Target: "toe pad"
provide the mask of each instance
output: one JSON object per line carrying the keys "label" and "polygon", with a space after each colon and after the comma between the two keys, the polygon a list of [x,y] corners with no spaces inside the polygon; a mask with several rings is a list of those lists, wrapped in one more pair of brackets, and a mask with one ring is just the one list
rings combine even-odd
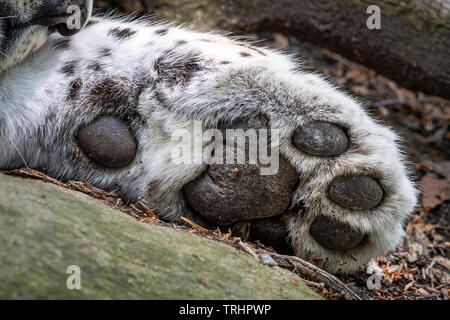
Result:
{"label": "toe pad", "polygon": [[367,176],[347,175],[342,176],[338,176],[333,179],[328,190],[328,194],[330,199],[345,208],[356,210],[366,210],[371,209],[379,205],[383,198],[383,190],[379,184],[372,178]]}
{"label": "toe pad", "polygon": [[89,158],[100,165],[110,168],[119,168],[128,165],[135,157],[137,150],[137,143],[135,138],[131,133],[126,123],[116,117],[105,115],[97,119],[85,127],[80,128],[77,135],[78,145]]}
{"label": "toe pad", "polygon": [[364,238],[364,234],[351,228],[350,226],[345,223],[333,220],[325,216],[318,216],[311,225],[309,231],[312,237],[323,246],[333,250],[342,251],[350,249],[358,245]]}
{"label": "toe pad", "polygon": [[335,156],[344,153],[348,147],[349,141],[347,136],[343,129],[336,125],[325,122],[313,122],[297,128],[292,138],[293,144],[301,150],[309,154],[319,156]]}

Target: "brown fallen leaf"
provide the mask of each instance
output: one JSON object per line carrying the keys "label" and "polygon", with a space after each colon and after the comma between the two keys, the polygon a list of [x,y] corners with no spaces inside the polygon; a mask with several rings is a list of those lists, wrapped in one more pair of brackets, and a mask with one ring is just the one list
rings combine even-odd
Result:
{"label": "brown fallen leaf", "polygon": [[438,256],[436,259],[438,263],[444,267],[448,270],[450,270],[450,259],[446,258],[442,256]]}
{"label": "brown fallen leaf", "polygon": [[434,208],[439,205],[444,201],[450,199],[450,182],[446,180],[437,178],[432,174],[427,173],[421,180],[421,188],[423,192],[422,197],[422,202],[424,207],[430,209]]}
{"label": "brown fallen leaf", "polygon": [[427,160],[426,159],[423,163],[424,166],[428,169],[444,177],[448,180],[450,180],[450,161],[445,161],[435,162]]}
{"label": "brown fallen leaf", "polygon": [[409,283],[404,287],[404,292],[408,291],[413,286],[415,282],[413,281]]}

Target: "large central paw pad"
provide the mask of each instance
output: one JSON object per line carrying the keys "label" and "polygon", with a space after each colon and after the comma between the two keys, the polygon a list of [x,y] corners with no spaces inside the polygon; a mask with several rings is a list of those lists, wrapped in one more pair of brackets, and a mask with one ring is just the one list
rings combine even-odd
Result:
{"label": "large central paw pad", "polygon": [[246,164],[236,165],[210,165],[204,174],[184,187],[184,192],[188,203],[205,218],[214,223],[221,225],[226,225],[237,221],[275,216],[284,212],[288,207],[298,179],[296,171],[285,158],[280,158],[280,165],[278,173],[274,175],[261,175],[259,165]]}
{"label": "large central paw pad", "polygon": [[[252,141],[246,140],[245,145],[237,145],[239,131],[254,130],[255,136],[260,137],[260,129],[267,129],[268,125],[266,120],[261,118],[253,118],[247,121],[238,120],[221,129],[225,136],[223,156],[226,164],[220,165],[209,165],[205,173],[195,180],[187,184],[184,188],[184,193],[188,204],[210,222],[221,225],[228,225],[234,222],[239,221],[276,216],[287,210],[290,204],[292,195],[295,190],[298,179],[298,175],[294,167],[283,157],[279,157],[279,168],[276,174],[264,175],[260,172],[263,166],[258,160],[256,164],[250,164],[249,152]],[[227,146],[234,156],[232,163],[237,162],[240,153],[243,163],[237,164],[228,164],[226,148],[227,139],[232,143]],[[271,148],[267,144],[267,152]],[[271,140],[268,135],[266,140]]]}

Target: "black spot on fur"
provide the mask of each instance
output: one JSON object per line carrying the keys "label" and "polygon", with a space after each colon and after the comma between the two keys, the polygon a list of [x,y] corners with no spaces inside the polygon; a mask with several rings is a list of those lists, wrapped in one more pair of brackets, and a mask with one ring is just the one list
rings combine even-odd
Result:
{"label": "black spot on fur", "polygon": [[220,64],[226,65],[232,63],[229,61],[221,61]]}
{"label": "black spot on fur", "polygon": [[65,49],[69,49],[71,45],[71,39],[69,38],[60,38],[62,39],[58,39],[55,43],[55,48],[64,50]]}
{"label": "black spot on fur", "polygon": [[51,112],[47,113],[45,117],[44,122],[46,125],[47,126],[51,126],[51,124],[56,118],[56,112],[54,111],[49,111]]}
{"label": "black spot on fur", "polygon": [[178,42],[177,40],[177,45],[183,45],[187,44],[187,41],[183,40],[179,40]]}
{"label": "black spot on fur", "polygon": [[99,62],[95,61],[93,62],[88,65],[88,69],[92,70],[96,72],[98,72],[102,71],[102,64]]}
{"label": "black spot on fur", "polygon": [[194,73],[201,70],[200,63],[200,55],[194,52],[187,53],[182,55],[177,55],[176,49],[174,49],[165,51],[155,62],[154,67],[157,72],[159,76],[159,81],[165,81],[171,85],[183,85],[187,84],[190,80]]}
{"label": "black spot on fur", "polygon": [[240,56],[245,57],[249,57],[252,55],[250,53],[244,52],[240,52]]}
{"label": "black spot on fur", "polygon": [[61,71],[63,73],[70,76],[75,74],[76,66],[77,68],[78,61],[69,61],[62,66]]}
{"label": "black spot on fur", "polygon": [[160,29],[155,31],[155,32],[157,35],[161,35],[162,36],[167,34],[169,30],[166,28],[162,29]]}
{"label": "black spot on fur", "polygon": [[164,93],[161,92],[157,90],[154,91],[154,96],[157,101],[163,106],[167,106],[167,100],[164,94]]}
{"label": "black spot on fur", "polygon": [[69,87],[68,100],[74,100],[78,95],[82,87],[82,80],[79,78],[78,78],[74,80],[69,84]]}
{"label": "black spot on fur", "polygon": [[253,47],[250,48],[255,51],[264,56],[267,56],[267,54],[263,51],[257,48]]}
{"label": "black spot on fur", "polygon": [[135,34],[136,34],[136,31],[131,29],[132,28],[126,28],[122,29],[117,27],[110,30],[109,35],[111,35],[123,40],[129,38]]}
{"label": "black spot on fur", "polygon": [[102,107],[106,109],[117,109],[128,106],[130,104],[130,100],[133,94],[133,89],[127,79],[120,77],[109,77],[111,78],[106,78],[96,83],[93,87],[89,93],[88,97],[91,103],[97,106]]}
{"label": "black spot on fur", "polygon": [[104,48],[99,51],[99,55],[102,57],[107,57],[111,56],[111,49],[107,48]]}

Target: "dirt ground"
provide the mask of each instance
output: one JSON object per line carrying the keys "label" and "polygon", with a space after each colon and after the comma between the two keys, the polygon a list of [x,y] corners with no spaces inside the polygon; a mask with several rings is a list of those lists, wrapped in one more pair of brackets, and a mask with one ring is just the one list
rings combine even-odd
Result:
{"label": "dirt ground", "polygon": [[[360,65],[350,62],[336,54],[330,52],[279,34],[259,34],[249,36],[259,41],[257,45],[282,49],[301,58],[305,68],[327,75],[329,80],[361,100],[373,116],[393,127],[404,139],[403,143],[413,178],[421,189],[420,202],[413,215],[406,225],[407,236],[395,250],[387,252],[363,266],[355,273],[338,278],[363,299],[398,300],[434,299],[439,300],[448,300],[450,288],[450,133],[448,129],[450,121],[450,102],[437,97],[426,96],[419,92],[412,92],[400,87],[395,83]],[[25,169],[9,173],[43,180],[86,193],[133,216],[144,223],[160,223],[172,227],[179,228],[237,246],[232,234],[204,230],[188,221],[192,228],[164,223],[144,204],[125,205],[115,192],[107,192],[87,186],[84,182],[61,183],[32,170]],[[314,290],[331,299],[343,299],[346,297],[328,285],[313,278],[299,275]],[[367,280],[374,272],[381,281],[380,288],[368,289]],[[260,244],[249,243],[244,248],[254,248],[249,250],[273,250]]]}

